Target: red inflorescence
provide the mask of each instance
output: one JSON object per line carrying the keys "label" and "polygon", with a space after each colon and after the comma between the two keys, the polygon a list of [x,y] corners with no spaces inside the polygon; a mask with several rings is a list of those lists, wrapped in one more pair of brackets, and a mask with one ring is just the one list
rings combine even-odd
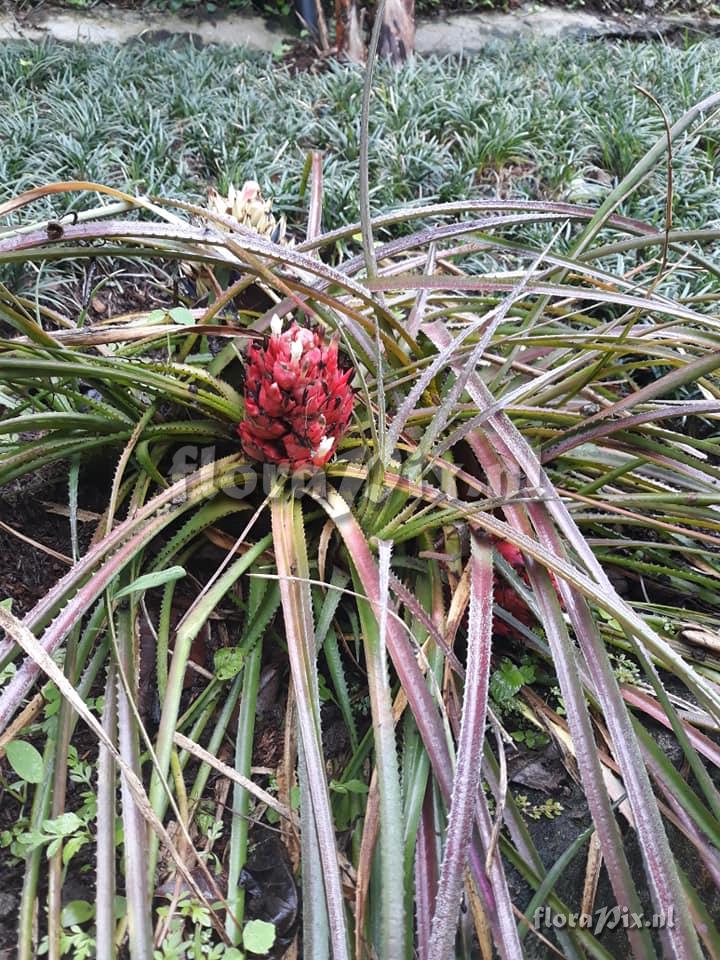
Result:
{"label": "red inflorescence", "polygon": [[248,347],[245,375],[246,419],[237,427],[244,452],[253,459],[295,469],[311,466],[323,466],[330,460],[347,428],[353,409],[353,391],[349,384],[354,370],[340,368],[336,339],[326,344],[322,330],[309,330],[294,323],[283,333],[280,318],[274,317],[271,324],[272,334],[263,345]]}
{"label": "red inflorescence", "polygon": [[[535,626],[537,622],[535,617],[526,603],[513,587],[508,584],[501,576],[496,575],[494,579],[494,599],[495,603],[509,613],[518,621],[524,625],[531,628]],[[529,585],[529,579],[523,554],[514,544],[494,538],[494,547],[522,580]],[[495,635],[515,640],[522,640],[522,635],[516,628],[499,617],[495,617],[493,625],[493,631]],[[550,572],[550,577],[560,600],[561,606],[563,605],[554,575]]]}

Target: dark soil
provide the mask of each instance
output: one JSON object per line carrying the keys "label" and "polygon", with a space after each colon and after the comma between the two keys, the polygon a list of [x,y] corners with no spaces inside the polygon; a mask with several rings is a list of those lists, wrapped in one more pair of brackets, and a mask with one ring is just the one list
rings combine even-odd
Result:
{"label": "dark soil", "polygon": [[[62,463],[5,486],[0,491],[0,520],[4,526],[0,530],[0,599],[12,598],[12,612],[21,617],[30,610],[69,569],[71,549],[69,519],[54,510],[54,505],[61,507],[67,503],[67,469]],[[25,865],[11,857],[7,849],[0,849],[0,960],[14,958],[17,941],[17,922]],[[74,860],[64,892],[66,899],[92,899],[92,874],[86,872],[81,851]],[[12,796],[0,789],[0,831],[14,827],[30,813]],[[79,504],[81,510],[94,511],[102,507],[101,486],[90,481],[80,493]],[[80,725],[73,740],[80,756],[97,753],[94,737]],[[81,523],[78,530],[81,551],[87,547],[93,528],[93,524]],[[71,782],[68,786],[67,809],[72,810],[81,803],[77,786]],[[42,550],[39,545],[67,557],[66,562]],[[45,876],[41,869],[41,892]]]}
{"label": "dark soil", "polygon": [[[526,820],[530,834],[547,870],[592,823],[582,787],[571,779],[554,746],[535,751],[520,750],[510,768],[509,777],[513,794],[521,793],[527,797],[529,804],[541,804],[548,799],[559,800],[563,809],[558,817]],[[665,821],[669,842],[679,864],[691,880],[708,911],[715,921],[720,917],[720,895],[713,880],[698,860],[696,849],[672,824]],[[621,814],[616,813],[617,822],[624,839],[628,861],[645,918],[654,916],[644,871],[643,859],[636,834]],[[572,911],[580,913],[588,854],[586,841],[564,872],[556,888],[558,894]],[[616,918],[615,927],[610,923],[597,939],[613,958],[627,956],[627,941],[622,919]],[[663,727],[649,722],[646,727],[678,770],[683,768],[684,755],[673,734]],[[601,869],[594,906],[595,916],[606,907],[610,917],[615,900],[604,864]],[[532,890],[512,867],[507,870],[512,899],[521,907],[532,899]],[[545,960],[553,955],[531,931],[524,942],[528,960]],[[542,933],[560,949],[551,927],[542,929]],[[653,939],[661,952],[660,931],[652,930]],[[670,690],[678,684],[673,678],[664,677]]]}
{"label": "dark soil", "polygon": [[[2,891],[0,891],[0,960],[11,960],[16,956],[17,936],[17,922],[23,878],[25,873],[25,865],[20,862],[9,864],[4,857],[0,855],[0,874],[2,878]],[[3,800],[0,806],[0,831],[8,829],[17,822],[17,808]]]}
{"label": "dark soil", "polygon": [[[63,464],[55,464],[33,475],[18,480],[0,489],[0,598],[13,598],[12,612],[21,617],[44,597],[52,585],[66,573],[71,564],[70,524],[67,515],[56,512],[56,507],[62,510],[67,505],[67,467]],[[80,508],[93,511],[101,505],[93,484],[89,484],[81,493]],[[82,547],[88,541],[92,531],[92,524],[80,523],[78,532]],[[68,558],[63,560],[43,550],[43,546]]]}

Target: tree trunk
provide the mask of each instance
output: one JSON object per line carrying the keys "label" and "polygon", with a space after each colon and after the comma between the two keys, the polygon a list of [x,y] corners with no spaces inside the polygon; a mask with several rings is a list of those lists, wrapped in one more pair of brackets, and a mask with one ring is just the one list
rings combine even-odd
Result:
{"label": "tree trunk", "polygon": [[366,54],[360,15],[358,11],[356,0],[335,0],[336,28],[336,47],[338,57],[343,57],[355,63],[365,63]]}
{"label": "tree trunk", "polygon": [[409,57],[414,53],[415,41],[415,0],[386,0],[385,8],[379,43],[379,55],[398,65],[406,62]]}

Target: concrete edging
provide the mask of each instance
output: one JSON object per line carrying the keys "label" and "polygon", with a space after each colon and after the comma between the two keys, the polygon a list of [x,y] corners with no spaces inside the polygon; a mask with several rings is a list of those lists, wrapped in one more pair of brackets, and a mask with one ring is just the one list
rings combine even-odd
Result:
{"label": "concrete edging", "polygon": [[[89,9],[77,10],[42,5],[27,12],[0,13],[0,40],[40,40],[48,36],[62,42],[103,43],[123,44],[136,39],[158,40],[174,37],[192,37],[203,44],[228,44],[270,53],[284,42],[292,39],[290,34],[269,25],[262,17],[234,12],[198,17],[182,17],[176,14],[117,8],[109,4],[100,4]],[[458,14],[431,20],[420,19],[417,25],[416,52],[423,55],[477,52],[494,39],[510,39],[515,37],[652,39],[687,30],[704,34],[720,34],[720,20],[688,17],[653,17],[645,14],[610,17],[584,11],[528,4],[510,13],[498,11]]]}

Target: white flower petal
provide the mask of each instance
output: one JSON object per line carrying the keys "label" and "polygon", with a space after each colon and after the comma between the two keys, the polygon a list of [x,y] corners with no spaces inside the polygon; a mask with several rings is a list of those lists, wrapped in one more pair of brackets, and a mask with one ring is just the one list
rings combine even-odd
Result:
{"label": "white flower petal", "polygon": [[317,457],[324,457],[329,453],[333,446],[334,441],[332,437],[325,436],[320,442],[313,454]]}
{"label": "white flower petal", "polygon": [[293,363],[298,363],[302,355],[303,351],[303,342],[297,339],[291,343],[290,351],[291,349],[291,359]]}

